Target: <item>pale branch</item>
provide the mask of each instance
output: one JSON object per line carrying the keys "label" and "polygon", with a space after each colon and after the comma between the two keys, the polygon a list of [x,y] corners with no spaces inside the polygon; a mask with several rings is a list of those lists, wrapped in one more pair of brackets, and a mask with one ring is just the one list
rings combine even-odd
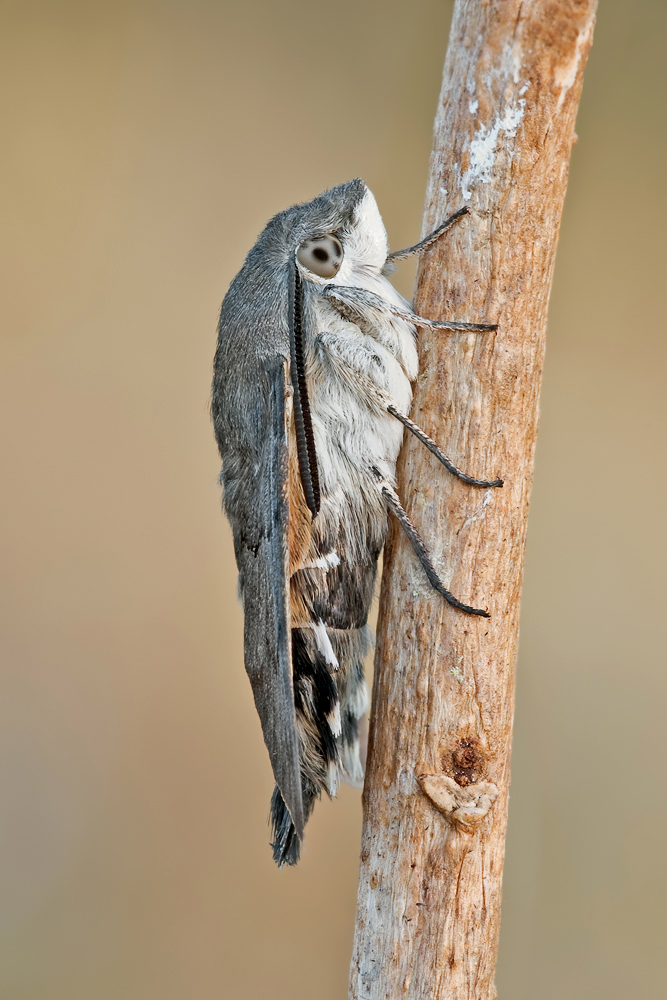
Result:
{"label": "pale branch", "polygon": [[593,34],[596,0],[456,0],[437,116],[423,229],[425,235],[463,206],[471,211],[427,250],[419,271],[415,309],[431,319],[499,324],[497,332],[461,333],[422,327],[419,332],[420,376],[416,385],[412,417],[458,467],[488,478],[502,477],[504,487],[484,492],[449,475],[415,435],[407,434],[399,462],[398,492],[449,590],[468,605],[489,609],[490,619],[473,618],[449,605],[430,585],[410,543],[394,518],[385,552],[366,781],[357,921],[350,982],[352,1000],[491,1000],[499,930],[521,582],[549,294],[583,73]]}

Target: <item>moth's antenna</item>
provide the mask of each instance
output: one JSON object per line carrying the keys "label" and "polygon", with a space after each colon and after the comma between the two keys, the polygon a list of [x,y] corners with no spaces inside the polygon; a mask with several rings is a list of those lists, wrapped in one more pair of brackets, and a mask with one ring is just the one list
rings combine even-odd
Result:
{"label": "moth's antenna", "polygon": [[461,218],[470,213],[469,207],[464,206],[450,217],[428,236],[416,244],[402,250],[394,252],[388,255],[387,260],[392,262],[425,252],[434,243],[456,223]]}
{"label": "moth's antenna", "polygon": [[450,473],[469,485],[486,488],[503,486],[503,479],[496,479],[490,482],[474,478],[460,470],[446,457],[431,438],[415,423],[392,404],[387,404],[387,411],[397,419],[434,454]]}
{"label": "moth's antenna", "polygon": [[445,588],[433,565],[423,540],[401,504],[398,496],[388,483],[383,480],[378,470],[374,468],[374,472],[381,483],[381,492],[389,509],[397,519],[405,532],[433,588],[441,594],[450,605],[470,615],[479,616],[489,618],[489,613],[485,610],[473,608],[462,603]]}
{"label": "moth's antenna", "polygon": [[312,420],[306,381],[303,336],[303,304],[302,283],[296,264],[293,260],[292,302],[290,334],[291,378],[294,394],[294,417],[298,460],[301,480],[307,505],[314,519],[317,515],[320,508],[320,488]]}

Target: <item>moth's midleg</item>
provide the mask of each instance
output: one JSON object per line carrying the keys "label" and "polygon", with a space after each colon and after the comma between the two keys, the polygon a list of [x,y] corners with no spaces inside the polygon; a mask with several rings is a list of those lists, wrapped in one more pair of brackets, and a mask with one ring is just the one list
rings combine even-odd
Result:
{"label": "moth's midleg", "polygon": [[430,320],[413,313],[402,313],[396,310],[391,310],[394,315],[407,319],[409,315],[409,320],[416,325],[436,330],[445,330],[455,332],[463,332],[467,333],[476,332],[492,332],[498,330],[498,324],[491,324],[473,323],[450,321],[438,321]]}
{"label": "moth's midleg", "polygon": [[[363,332],[368,332],[372,325],[372,311],[388,316],[393,316],[415,325],[433,329],[467,333],[476,332],[484,333],[498,330],[498,324],[473,323],[453,321],[441,321],[431,320],[420,316],[407,309],[401,309],[387,302],[379,296],[362,288],[331,284],[324,287],[323,295],[343,317],[357,324]],[[367,310],[372,310],[369,317]]]}

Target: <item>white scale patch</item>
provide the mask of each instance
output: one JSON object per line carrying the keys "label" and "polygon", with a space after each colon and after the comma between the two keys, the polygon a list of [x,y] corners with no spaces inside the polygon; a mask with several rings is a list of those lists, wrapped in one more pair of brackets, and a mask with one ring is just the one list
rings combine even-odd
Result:
{"label": "white scale patch", "polygon": [[477,185],[489,183],[495,163],[497,146],[502,133],[507,141],[515,137],[524,116],[526,100],[522,98],[515,103],[508,106],[502,115],[497,115],[488,127],[481,123],[469,147],[469,166],[461,181],[461,190],[464,200],[468,201],[471,197],[471,189]]}
{"label": "white scale patch", "polygon": [[337,701],[335,706],[331,713],[326,717],[333,736],[336,737],[340,736],[342,732],[342,724],[340,707],[340,703]]}
{"label": "white scale patch", "polygon": [[329,569],[337,567],[341,561],[338,554],[335,550],[327,554],[314,560],[308,561],[302,564],[301,568],[305,569],[312,568],[320,568],[328,571]]}
{"label": "white scale patch", "polygon": [[319,651],[324,657],[327,665],[332,666],[334,670],[337,670],[339,665],[324,624],[321,620],[317,623],[312,623],[312,627],[315,634],[316,643]]}

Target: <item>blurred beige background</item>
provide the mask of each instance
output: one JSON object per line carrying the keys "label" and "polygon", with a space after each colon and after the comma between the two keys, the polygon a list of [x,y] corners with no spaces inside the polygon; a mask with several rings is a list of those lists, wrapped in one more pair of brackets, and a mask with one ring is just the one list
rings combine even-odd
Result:
{"label": "blurred beige background", "polygon": [[[312,1000],[345,998],[354,915],[360,821],[360,793],[350,789],[315,810],[300,868],[278,872],[271,863],[266,822],[272,779],[242,662],[242,629],[229,531],[219,511],[218,462],[207,411],[217,309],[228,284],[269,215],[334,183],[361,174],[376,193],[394,248],[418,238],[430,140],[452,4],[439,0],[340,0],[334,5],[262,0],[6,0],[0,5],[3,132],[2,367],[2,625],[0,995],[4,1000]],[[524,599],[510,823],[498,981],[501,1000],[652,1000],[664,994],[667,880],[666,868],[665,457],[665,34],[665,0],[603,0],[585,84],[553,293]]]}

